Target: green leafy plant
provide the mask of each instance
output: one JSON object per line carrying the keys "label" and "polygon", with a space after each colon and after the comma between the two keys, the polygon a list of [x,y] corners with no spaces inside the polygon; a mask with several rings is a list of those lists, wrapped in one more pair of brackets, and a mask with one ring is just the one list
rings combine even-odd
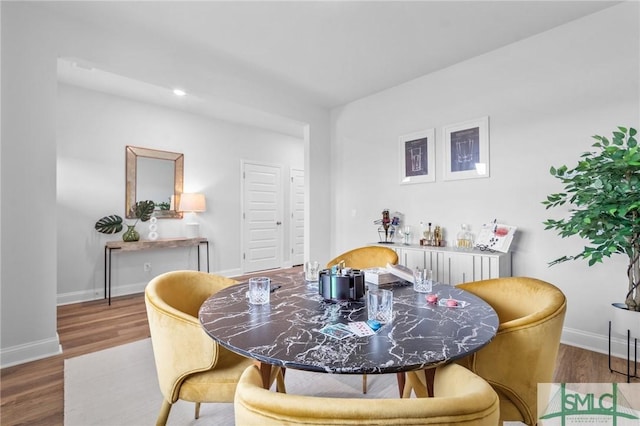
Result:
{"label": "green leafy plant", "polygon": [[571,206],[569,219],[549,219],[544,222],[546,229],[557,230],[561,238],[577,235],[589,241],[590,245],[584,247],[582,251],[572,256],[563,256],[549,263],[553,265],[570,260],[581,259],[588,260],[589,267],[615,254],[622,254],[627,256],[629,260],[627,268],[628,286],[625,302],[629,310],[640,311],[640,152],[636,138],[637,131],[633,128],[618,127],[611,139],[597,135],[592,137],[597,141],[591,146],[596,150],[583,153],[577,165],[570,170],[567,166],[551,167],[550,173],[564,184],[564,192],[550,194],[543,203],[547,209],[567,204]]}
{"label": "green leafy plant", "polygon": [[[109,215],[100,219],[95,223],[94,227],[98,232],[108,234],[114,234],[120,232],[123,228],[123,218],[117,215]],[[136,218],[136,220],[133,225],[129,225],[135,227],[138,221],[147,222],[151,217],[155,208],[154,202],[150,200],[146,200],[144,201],[139,201],[132,207],[131,212]]]}

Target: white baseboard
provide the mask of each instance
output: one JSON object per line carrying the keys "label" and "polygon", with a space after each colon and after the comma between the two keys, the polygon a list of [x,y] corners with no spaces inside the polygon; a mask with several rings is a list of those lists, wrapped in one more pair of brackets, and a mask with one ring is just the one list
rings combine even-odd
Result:
{"label": "white baseboard", "polygon": [[37,360],[61,354],[62,353],[62,349],[57,332],[54,338],[46,339],[6,348],[0,351],[0,360],[1,358],[0,368],[4,368]]}
{"label": "white baseboard", "polygon": [[[104,289],[100,289],[100,291],[89,290],[76,292],[62,293],[57,295],[57,305],[64,305],[77,303],[96,300],[105,298]],[[111,286],[111,297],[123,296],[126,295],[140,293],[144,292],[144,289],[148,282],[141,282],[120,286]]]}
{"label": "white baseboard", "polygon": [[[100,287],[99,291],[91,290],[63,293],[57,294],[57,304],[58,306],[102,299],[105,298],[104,289]],[[121,296],[140,293],[144,292],[144,289],[148,282],[141,282],[120,286],[111,286],[111,298]],[[242,275],[241,269],[230,269],[225,271],[220,271],[210,272],[213,274],[229,277]]]}
{"label": "white baseboard", "polygon": [[[580,330],[564,327],[562,335],[561,342],[568,345],[577,347],[604,354],[609,354],[609,348],[608,335],[601,335],[587,332]],[[612,336],[611,341],[611,355],[623,359],[627,360],[627,340],[616,336]],[[634,343],[632,339],[631,344],[631,356],[633,359],[634,350],[633,345]]]}
{"label": "white baseboard", "polygon": [[234,268],[236,269],[231,269],[227,270],[212,272],[214,274],[226,277],[233,277],[243,275],[242,270],[239,268]]}

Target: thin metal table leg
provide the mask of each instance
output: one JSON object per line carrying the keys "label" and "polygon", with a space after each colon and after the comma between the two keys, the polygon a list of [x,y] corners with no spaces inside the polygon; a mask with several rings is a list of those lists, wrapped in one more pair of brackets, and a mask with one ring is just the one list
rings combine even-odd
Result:
{"label": "thin metal table leg", "polygon": [[107,261],[107,254],[108,248],[109,247],[105,246],[104,253],[104,297],[106,300],[107,296],[107,270],[108,266]]}
{"label": "thin metal table leg", "polygon": [[113,250],[109,249],[109,255],[108,253],[109,263],[109,267],[108,286],[108,305],[111,305],[111,273],[112,255],[112,251]]}
{"label": "thin metal table leg", "polygon": [[209,261],[210,263],[209,256],[209,242],[207,241],[205,241],[206,247],[206,251],[207,259],[206,257],[207,269],[208,274],[210,271],[210,266]]}

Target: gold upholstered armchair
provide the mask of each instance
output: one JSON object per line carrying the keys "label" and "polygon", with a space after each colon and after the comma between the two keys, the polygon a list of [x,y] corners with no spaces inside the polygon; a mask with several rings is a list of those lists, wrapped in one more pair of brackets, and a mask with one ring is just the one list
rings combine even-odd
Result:
{"label": "gold upholstered armchair", "polygon": [[[172,406],[178,399],[195,402],[195,419],[199,417],[200,402],[232,402],[238,380],[245,369],[254,364],[252,360],[234,353],[220,346],[205,333],[198,319],[198,313],[201,305],[209,297],[220,290],[238,282],[227,278],[197,271],[175,271],[160,275],[149,282],[145,289],[145,301],[159,385],[164,399],[156,425],[165,425]],[[272,383],[277,373],[282,377],[279,369],[273,369]]]}
{"label": "gold upholstered armchair", "polygon": [[254,366],[249,367],[243,374],[237,387],[234,403],[235,426],[256,425],[443,425],[497,425],[499,417],[499,403],[498,396],[488,383],[465,368],[455,364],[438,367],[435,378],[433,398],[386,399],[342,398],[305,396],[278,393],[263,389],[259,370]]}
{"label": "gold upholstered armchair", "polygon": [[[532,426],[536,423],[537,413],[537,384],[552,382],[566,308],[566,297],[555,285],[533,278],[519,277],[505,277],[461,284],[457,287],[475,294],[491,305],[499,316],[499,325],[496,337],[486,346],[475,353],[457,362],[469,369],[492,385],[500,399],[500,421],[520,421]],[[410,373],[413,377],[408,377],[407,385],[420,386],[424,385],[424,374]]]}
{"label": "gold upholstered armchair", "polygon": [[394,250],[387,247],[377,246],[365,246],[348,251],[338,256],[327,263],[326,267],[329,268],[342,262],[344,262],[344,266],[356,269],[362,269],[378,267],[384,267],[388,264],[398,264],[398,258],[397,254]]}
{"label": "gold upholstered armchair", "polygon": [[[338,256],[327,263],[326,268],[330,268],[336,265],[343,263],[345,267],[357,269],[362,269],[378,267],[385,267],[389,264],[398,264],[398,255],[394,250],[387,247],[377,246],[365,246],[348,251]],[[367,376],[363,374],[362,390],[364,394],[367,390]]]}

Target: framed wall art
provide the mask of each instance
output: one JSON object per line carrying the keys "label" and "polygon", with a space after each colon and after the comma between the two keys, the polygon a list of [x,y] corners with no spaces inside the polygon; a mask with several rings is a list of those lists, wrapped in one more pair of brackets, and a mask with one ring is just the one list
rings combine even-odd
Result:
{"label": "framed wall art", "polygon": [[484,117],[443,127],[443,134],[445,157],[444,180],[456,180],[461,179],[484,178],[489,177],[489,116]]}
{"label": "framed wall art", "polygon": [[431,182],[435,182],[435,130],[432,128],[425,130],[400,136],[399,139],[399,156],[400,184],[409,184]]}

